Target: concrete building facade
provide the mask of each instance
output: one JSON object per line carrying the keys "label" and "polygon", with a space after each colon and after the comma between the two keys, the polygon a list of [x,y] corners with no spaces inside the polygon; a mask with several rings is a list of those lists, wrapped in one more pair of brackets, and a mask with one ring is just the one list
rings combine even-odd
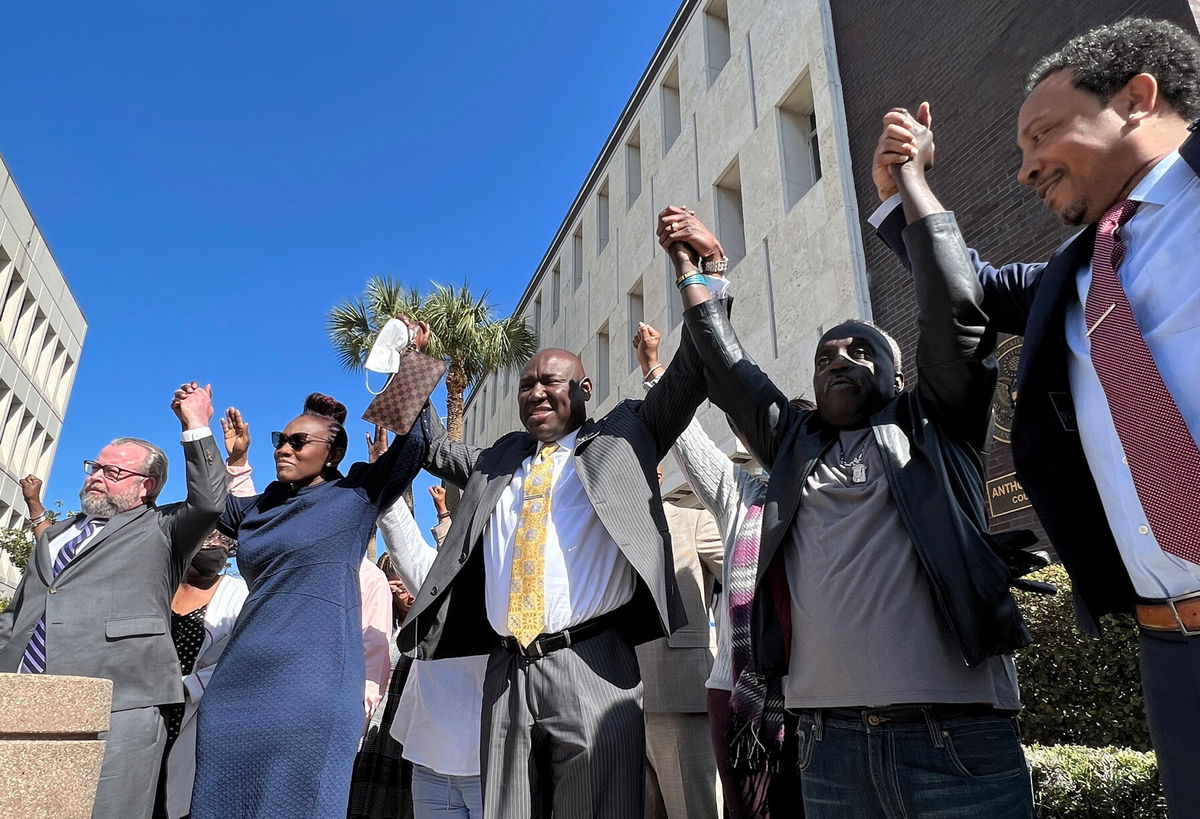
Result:
{"label": "concrete building facade", "polygon": [[[20,528],[26,511],[18,481],[29,473],[47,482],[88,324],[4,161],[0,157],[0,528]],[[20,576],[5,555],[0,554],[0,596],[8,596]]]}
{"label": "concrete building facade", "polygon": [[[681,314],[672,265],[654,237],[657,212],[671,204],[690,206],[719,235],[730,259],[737,303],[734,320],[750,352],[789,394],[811,393],[812,351],[823,330],[847,317],[870,315],[859,213],[851,179],[836,55],[830,37],[831,19],[827,1],[813,0],[762,3],[758,0],[687,0],[680,8],[525,289],[515,313],[526,316],[542,347],[559,346],[579,353],[595,385],[590,414],[598,418],[619,401],[644,394],[631,340],[641,320],[664,332],[663,361],[669,361],[677,344]],[[466,407],[466,440],[483,446],[520,426],[516,405],[516,372],[487,377],[473,392]],[[720,412],[707,406],[699,414],[708,432],[732,456],[746,461]],[[665,494],[678,498],[687,491],[669,458]]]}

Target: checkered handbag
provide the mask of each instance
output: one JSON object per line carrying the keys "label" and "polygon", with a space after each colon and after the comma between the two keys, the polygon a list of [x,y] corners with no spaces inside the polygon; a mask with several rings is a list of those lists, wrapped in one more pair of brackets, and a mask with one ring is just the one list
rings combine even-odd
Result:
{"label": "checkered handbag", "polygon": [[383,427],[398,435],[407,434],[446,370],[445,361],[411,350],[402,357],[399,371],[391,376],[385,388],[375,396],[362,416],[363,420]]}

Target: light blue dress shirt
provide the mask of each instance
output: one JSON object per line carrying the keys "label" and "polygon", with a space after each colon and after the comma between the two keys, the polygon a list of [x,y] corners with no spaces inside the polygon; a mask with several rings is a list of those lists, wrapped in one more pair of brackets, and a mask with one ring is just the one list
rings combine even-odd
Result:
{"label": "light blue dress shirt", "polygon": [[[1176,151],[1158,163],[1132,191],[1129,198],[1142,202],[1135,216],[1121,229],[1120,237],[1127,243],[1126,254],[1117,273],[1151,354],[1195,441],[1200,431],[1200,251],[1200,180]],[[1069,348],[1068,373],[1082,444],[1112,531],[1137,593],[1148,598],[1174,597],[1200,590],[1200,566],[1162,551],[1139,500],[1105,394],[1092,363],[1083,310],[1092,275],[1090,262],[1076,276],[1077,299],[1067,304],[1066,333]],[[1176,510],[1200,527],[1200,487],[1186,487],[1194,501]],[[1167,479],[1174,479],[1167,465]]]}

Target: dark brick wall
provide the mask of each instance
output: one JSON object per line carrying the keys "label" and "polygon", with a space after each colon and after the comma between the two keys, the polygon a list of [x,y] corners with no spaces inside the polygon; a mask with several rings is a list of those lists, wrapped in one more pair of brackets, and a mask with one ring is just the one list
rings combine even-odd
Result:
{"label": "dark brick wall", "polygon": [[[938,164],[929,179],[944,204],[955,212],[968,243],[994,262],[1042,260],[1069,235],[1015,179],[1021,158],[1015,142],[1016,120],[1027,72],[1038,59],[1087,29],[1131,15],[1173,20],[1194,33],[1197,25],[1186,0],[1091,0],[1065,3],[1042,0],[921,0],[912,4],[887,0],[832,0],[833,26],[844,95],[856,193],[864,220],[879,204],[869,171],[882,115],[895,105],[914,109],[923,99],[932,102]],[[910,277],[866,226],[864,246],[874,318],[898,338],[906,357],[911,357],[915,343],[915,309]],[[997,442],[989,466],[990,478],[1013,471],[1008,446]],[[995,529],[1039,526],[1029,510],[995,519]]]}

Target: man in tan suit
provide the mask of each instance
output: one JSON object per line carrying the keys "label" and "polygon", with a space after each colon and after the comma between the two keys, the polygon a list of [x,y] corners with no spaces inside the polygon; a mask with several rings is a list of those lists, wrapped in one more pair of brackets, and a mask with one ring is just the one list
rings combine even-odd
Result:
{"label": "man in tan suit", "polygon": [[[722,573],[723,546],[716,522],[706,510],[663,504],[673,546],[675,573],[687,615],[687,625],[669,637],[642,644],[636,648],[643,679],[647,758],[646,781],[646,815],[648,819],[717,819],[720,815],[716,765],[710,740],[705,683],[712,669],[716,648],[715,634],[710,626],[710,604]],[[664,472],[659,466],[658,472],[660,484]]]}

